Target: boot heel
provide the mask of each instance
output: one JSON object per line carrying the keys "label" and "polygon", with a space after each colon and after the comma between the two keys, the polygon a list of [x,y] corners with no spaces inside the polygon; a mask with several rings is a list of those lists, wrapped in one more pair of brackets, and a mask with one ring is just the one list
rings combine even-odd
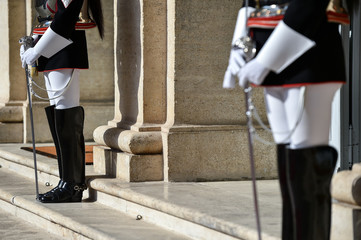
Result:
{"label": "boot heel", "polygon": [[73,190],[74,190],[73,194],[71,198],[71,202],[80,202],[82,201],[83,191],[87,189],[87,186],[84,184],[78,184],[80,185],[75,185]]}
{"label": "boot heel", "polygon": [[73,195],[70,202],[81,202],[82,200],[82,193],[78,194]]}

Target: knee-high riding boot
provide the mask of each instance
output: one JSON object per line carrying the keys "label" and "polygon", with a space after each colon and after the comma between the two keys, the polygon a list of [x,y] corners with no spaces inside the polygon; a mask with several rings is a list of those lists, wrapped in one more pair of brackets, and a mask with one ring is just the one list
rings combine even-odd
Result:
{"label": "knee-high riding boot", "polygon": [[83,132],[84,116],[84,110],[81,106],[67,109],[55,109],[55,126],[60,148],[62,163],[61,170],[62,168],[62,174],[61,172],[63,182],[53,194],[45,195],[38,200],[45,203],[66,202],[80,202],[82,198],[82,192],[86,189],[85,180],[85,148]]}
{"label": "knee-high riding boot", "polygon": [[58,164],[59,174],[59,178],[62,179],[62,170],[61,155],[58,138],[56,133],[55,124],[55,115],[54,110],[55,112],[55,106],[53,105],[46,107],[45,110],[49,126],[50,131],[52,136],[53,141],[55,146]]}
{"label": "knee-high riding boot", "polygon": [[62,168],[61,155],[59,143],[58,138],[56,133],[55,124],[55,112],[54,114],[55,109],[55,105],[52,105],[45,108],[46,117],[47,117],[49,127],[53,141],[55,146],[57,158],[58,165],[59,175],[60,180],[57,186],[48,192],[43,194],[39,194],[39,198],[43,196],[45,194],[49,194],[56,190],[62,183]]}
{"label": "knee-high riding boot", "polygon": [[286,148],[289,144],[278,144],[277,147],[277,154],[278,172],[280,187],[282,199],[282,240],[289,240],[293,238],[293,226],[294,225],[290,224],[292,221],[292,210],[290,196],[287,183],[286,172]]}
{"label": "knee-high riding boot", "polygon": [[68,109],[55,109],[56,125],[56,129],[58,137],[61,150],[62,158],[62,177],[64,182],[82,184],[85,182],[85,148],[83,132],[84,116],[84,112],[83,108],[79,106],[80,107],[76,107]]}
{"label": "knee-high riding boot", "polygon": [[330,237],[331,213],[331,203],[330,184],[337,160],[337,151],[333,148],[329,146],[320,146],[301,149],[288,149],[287,174],[288,185],[291,196],[292,207],[293,211],[294,240],[328,240]]}

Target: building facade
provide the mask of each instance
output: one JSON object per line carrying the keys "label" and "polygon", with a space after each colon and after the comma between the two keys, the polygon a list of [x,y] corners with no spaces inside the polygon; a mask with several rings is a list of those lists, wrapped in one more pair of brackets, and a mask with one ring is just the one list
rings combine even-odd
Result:
{"label": "building facade", "polygon": [[[250,170],[244,96],[241,89],[229,90],[222,89],[223,75],[227,66],[231,40],[238,11],[242,4],[241,0],[139,0],[135,1],[119,0],[103,1],[105,21],[105,39],[101,42],[95,30],[87,30],[90,70],[81,71],[81,103],[85,109],[85,136],[88,141],[95,141],[98,146],[94,148],[94,165],[99,170],[125,181],[149,181],[154,180],[183,181],[237,180],[250,178]],[[30,34],[36,14],[32,9],[32,0],[14,1],[6,0],[0,2],[1,61],[0,68],[0,142],[22,143],[29,142],[31,138],[25,75],[20,63],[18,38]],[[347,64],[352,65],[352,81],[342,91],[338,101],[342,114],[336,113],[334,118],[343,124],[335,122],[333,126],[342,137],[338,144],[342,158],[349,153],[345,146],[351,145],[346,140],[349,136],[349,120],[343,117],[350,102],[349,92],[353,90],[352,109],[347,112],[348,116],[358,116],[361,108],[359,99],[360,84],[355,80],[360,79],[360,48],[359,44],[360,23],[351,25],[354,33],[351,40],[343,29],[348,55],[353,53]],[[272,179],[277,177],[275,147],[255,141],[256,176],[261,179]],[[49,102],[33,98],[36,142],[50,142],[51,138],[43,109]],[[262,89],[254,89],[253,98],[261,119],[267,122],[263,101]],[[255,122],[256,134],[271,142],[272,136]],[[352,135],[353,147],[361,138],[359,131]],[[34,79],[42,85],[42,75]],[[347,168],[342,161],[341,168]]]}

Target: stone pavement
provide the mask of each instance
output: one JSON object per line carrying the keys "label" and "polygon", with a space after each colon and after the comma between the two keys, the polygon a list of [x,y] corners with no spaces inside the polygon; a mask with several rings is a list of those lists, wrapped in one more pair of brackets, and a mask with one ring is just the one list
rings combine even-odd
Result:
{"label": "stone pavement", "polygon": [[45,230],[38,227],[34,227],[33,225],[2,210],[0,210],[0,239],[5,240],[20,240],[24,239],[31,240],[59,240],[64,239],[58,236],[49,233]]}
{"label": "stone pavement", "polygon": [[[152,182],[130,183],[123,182],[118,179],[92,175],[91,166],[87,166],[90,191],[85,196],[82,203],[62,204],[40,204],[34,200],[34,191],[33,170],[31,170],[32,153],[18,150],[21,145],[0,145],[0,209],[14,208],[8,213],[20,217],[35,225],[42,221],[50,220],[50,224],[44,223],[50,232],[73,239],[104,239],[154,239],[158,240],[167,239],[204,239],[209,240],[242,239],[257,240],[251,181],[211,182]],[[263,240],[276,240],[280,239],[281,202],[279,188],[277,180],[261,180],[257,181]],[[56,165],[55,161],[38,155],[38,165],[41,169],[40,176],[40,192],[46,191],[46,187],[43,183],[48,181],[56,185]],[[142,215],[142,221],[135,220],[138,215]],[[19,229],[11,228],[16,233]],[[73,232],[79,235],[74,236]]]}

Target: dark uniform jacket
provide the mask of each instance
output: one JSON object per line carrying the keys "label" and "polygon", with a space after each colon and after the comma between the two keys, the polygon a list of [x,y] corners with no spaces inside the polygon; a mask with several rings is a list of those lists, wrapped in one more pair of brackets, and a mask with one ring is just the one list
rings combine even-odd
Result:
{"label": "dark uniform jacket", "polygon": [[62,69],[88,69],[88,59],[86,38],[84,30],[75,30],[75,25],[78,20],[79,15],[83,4],[83,0],[75,0],[69,1],[57,0],[57,11],[52,22],[50,26],[53,31],[58,34],[65,38],[69,39],[73,41],[73,43],[61,50],[52,57],[48,58],[41,56],[38,61],[38,71],[50,71]]}
{"label": "dark uniform jacket", "polygon": [[[317,44],[309,50],[278,74],[272,71],[266,78],[262,85],[265,86],[296,86],[319,83],[334,82],[345,82],[346,77],[344,57],[342,43],[338,28],[339,24],[328,22],[326,12],[329,0],[296,0],[264,1],[260,0],[261,6],[277,3],[283,3],[290,2],[283,19],[284,23],[289,27],[308,38]],[[252,28],[251,33],[256,43],[258,53],[262,48],[273,30],[272,29]],[[250,6],[255,7],[255,1],[250,0]]]}

